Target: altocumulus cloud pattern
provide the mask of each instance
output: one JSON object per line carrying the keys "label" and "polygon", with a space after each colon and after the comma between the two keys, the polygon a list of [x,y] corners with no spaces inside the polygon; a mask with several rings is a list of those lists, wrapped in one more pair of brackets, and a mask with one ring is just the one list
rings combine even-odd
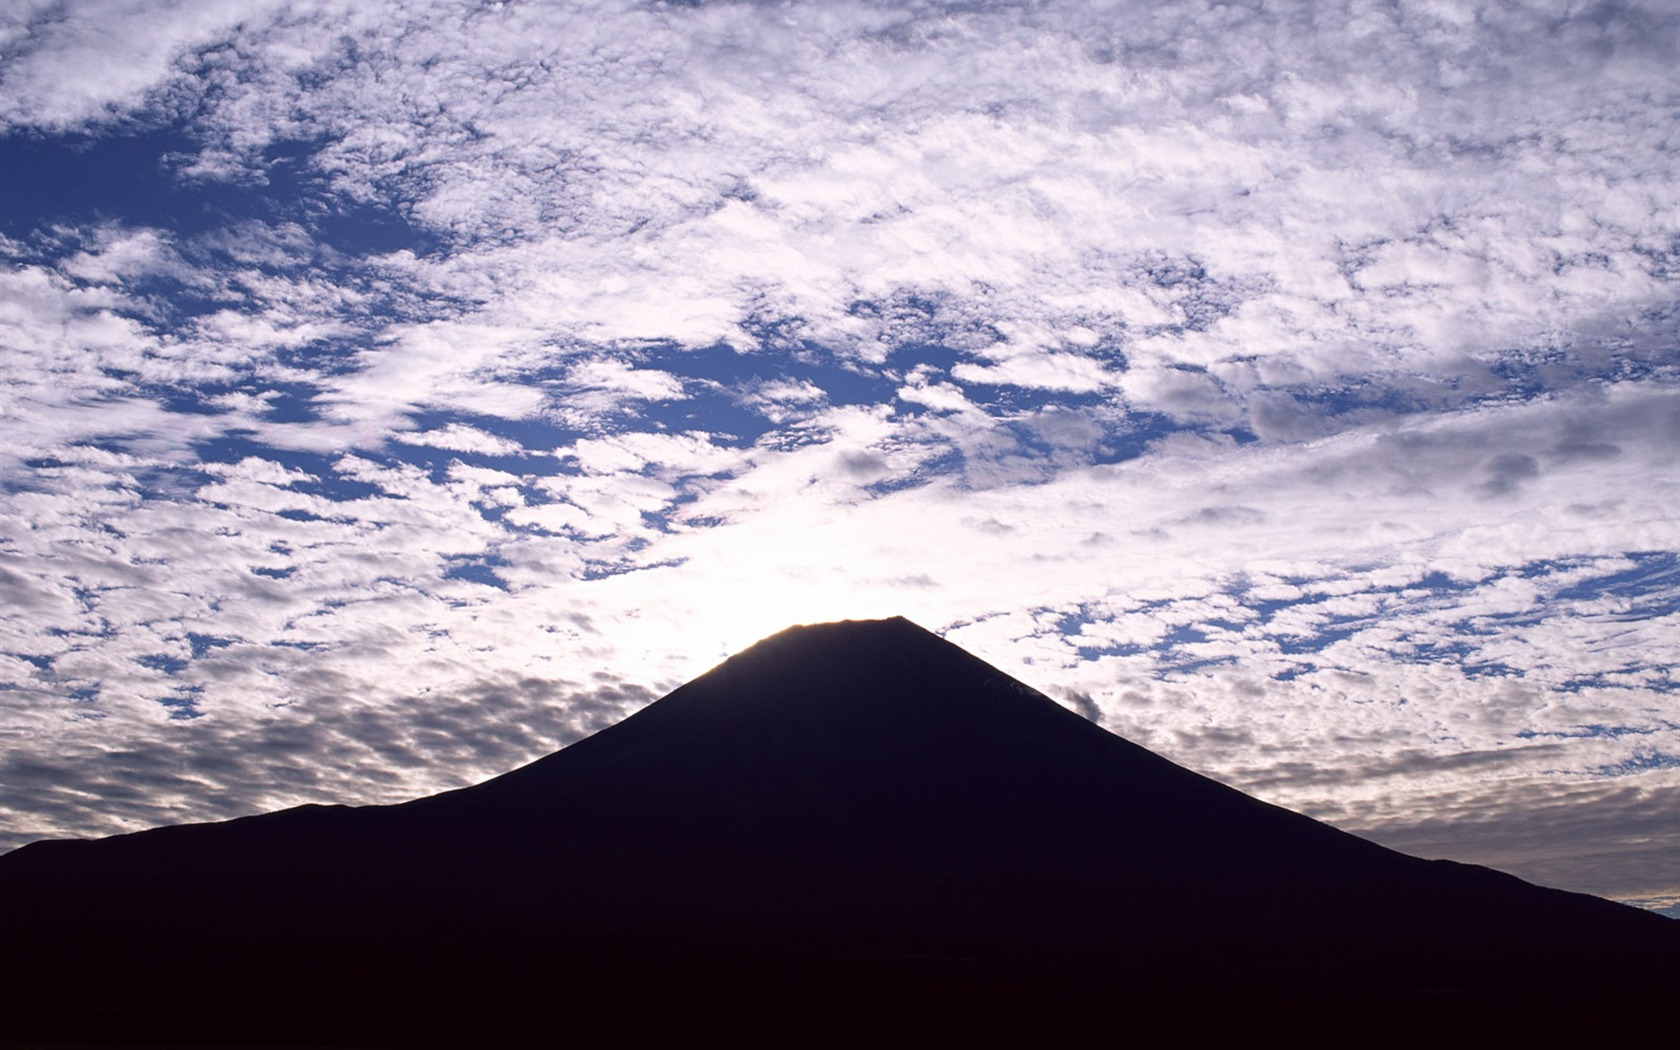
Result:
{"label": "altocumulus cloud pattern", "polygon": [[1136,741],[1244,789],[1414,852],[1491,863],[1538,881],[1665,906],[1680,898],[1680,738],[1673,690],[1680,645],[1677,330],[1680,258],[1677,15],[1668,3],[638,3],[22,2],[0,18],[0,845],[214,818],[311,801],[392,801],[481,779],[608,724],[731,651],[792,622],[904,613]]}

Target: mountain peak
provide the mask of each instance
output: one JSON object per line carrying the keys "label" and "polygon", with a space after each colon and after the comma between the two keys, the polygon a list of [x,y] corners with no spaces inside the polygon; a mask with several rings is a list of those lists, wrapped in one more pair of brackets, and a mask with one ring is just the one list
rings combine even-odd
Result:
{"label": "mountain peak", "polygon": [[901,615],[886,618],[847,620],[793,625],[766,637],[726,659],[724,665],[741,661],[752,662],[769,658],[774,654],[800,659],[830,661],[852,659],[862,656],[877,659],[906,651],[924,656],[946,649],[962,651],[936,634]]}
{"label": "mountain peak", "polygon": [[856,634],[891,631],[901,633],[907,636],[918,633],[923,636],[938,638],[937,634],[924,628],[902,615],[888,617],[823,621],[791,625],[760,640],[743,653],[762,645],[786,638],[842,634]]}
{"label": "mountain peak", "polygon": [[[997,669],[903,617],[794,626],[761,640],[623,721],[540,761],[469,791],[549,798],[586,776],[599,797],[634,800],[635,817],[680,810],[684,822],[737,811],[784,813],[793,821],[801,806],[815,806],[817,812],[891,793],[896,809],[965,791],[972,800],[1037,749],[1131,747]],[[684,783],[681,791],[650,798],[646,785]]]}
{"label": "mountain peak", "polygon": [[884,667],[930,661],[947,663],[954,654],[967,655],[946,640],[901,616],[881,619],[851,620],[795,625],[764,638],[732,656],[694,681],[702,681],[713,675],[736,676],[745,671],[771,675],[776,685],[791,686],[813,676],[857,677]]}
{"label": "mountain peak", "polygon": [[909,619],[900,616],[883,619],[842,621],[793,626],[757,642],[658,702],[655,706],[684,706],[690,694],[749,696],[764,703],[809,708],[826,704],[857,708],[883,703],[894,713],[902,713],[907,704],[949,703],[952,716],[980,703],[988,693],[998,692],[1035,701],[1048,699]]}
{"label": "mountain peak", "polygon": [[455,1031],[446,1041],[428,1019],[410,1018],[402,1042],[450,1041],[515,1003],[543,1003],[569,987],[573,1007],[651,1001],[734,1002],[743,988],[781,987],[846,1010],[892,989],[1018,1001],[1075,985],[1108,1011],[1115,989],[1132,988],[1134,1006],[1245,995],[1336,998],[1381,1009],[1450,997],[1550,1006],[1549,984],[1564,974],[1579,994],[1660,994],[1680,955],[1672,923],[1605,902],[1535,887],[1488,870],[1409,858],[1217,784],[1113,735],[907,619],[898,618],[796,626],[764,639],[614,726],[488,783],[392,807],[316,808],[84,843],[27,847],[0,859],[0,924],[9,932],[0,975],[18,1002],[47,1002],[38,1025],[60,1036],[66,1017],[164,1023],[156,1008],[190,985],[246,1043],[296,1031],[240,1027],[306,1003],[299,1025],[320,1031],[329,1011],[306,1012],[322,988],[373,998],[351,1005],[369,1031],[387,1026],[403,1003],[453,1003]]}
{"label": "mountain peak", "polygon": [[[1069,736],[1101,749],[1122,742],[1042,694],[904,617],[799,625],[770,636],[735,655],[599,736],[602,745],[638,735],[659,736],[669,761],[725,752],[744,762],[755,743],[773,763],[797,753],[814,766],[832,762],[829,777],[860,775],[868,764],[935,768],[960,761],[977,768],[1040,748],[1066,747]],[[995,778],[1000,770],[988,769],[980,775]]]}

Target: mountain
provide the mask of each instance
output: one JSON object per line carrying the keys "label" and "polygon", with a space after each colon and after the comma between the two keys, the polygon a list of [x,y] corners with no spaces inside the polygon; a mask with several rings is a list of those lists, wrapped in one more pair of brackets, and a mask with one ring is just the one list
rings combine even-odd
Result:
{"label": "mountain", "polygon": [[97,841],[37,843],[0,858],[1,986],[16,990],[0,1019],[23,1034],[395,1045],[519,1038],[562,1015],[570,1033],[703,1014],[794,1021],[837,1013],[861,1025],[880,1011],[923,1018],[1071,1017],[1098,1008],[1150,1015],[1220,1003],[1283,1016],[1303,1007],[1360,1017],[1424,1006],[1429,1016],[1637,1007],[1680,976],[1680,925],[1595,898],[1536,887],[1488,869],[1405,856],[1221,786],[1109,733],[911,622],[894,619],[796,627],[764,640],[614,726],[525,767],[473,787],[394,806],[306,807],[228,822],[161,829]]}

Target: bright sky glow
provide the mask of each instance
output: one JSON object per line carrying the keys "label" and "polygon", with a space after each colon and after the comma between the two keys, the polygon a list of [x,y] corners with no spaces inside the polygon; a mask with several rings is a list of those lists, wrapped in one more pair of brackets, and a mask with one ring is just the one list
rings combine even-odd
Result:
{"label": "bright sky glow", "polygon": [[392,801],[484,778],[593,731],[789,622],[905,614],[1168,757],[1265,797],[1416,852],[1496,864],[1539,882],[1661,904],[1680,901],[1680,473],[1680,162],[1680,17],[1668,3],[977,3],[149,3],[31,0],[0,16],[0,848],[317,801]]}

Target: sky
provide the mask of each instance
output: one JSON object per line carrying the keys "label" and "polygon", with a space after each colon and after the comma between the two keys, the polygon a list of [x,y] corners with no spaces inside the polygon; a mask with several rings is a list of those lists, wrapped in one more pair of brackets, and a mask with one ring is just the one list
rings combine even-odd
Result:
{"label": "sky", "polygon": [[354,3],[335,0],[12,0],[0,26],[0,848],[325,802],[395,802],[497,775],[608,725],[761,637],[794,623],[904,614],[1115,731],[1201,773],[1409,852],[1494,865],[1535,881],[1671,910],[1680,900],[1680,323],[1680,14],[1669,2],[972,3]]}

